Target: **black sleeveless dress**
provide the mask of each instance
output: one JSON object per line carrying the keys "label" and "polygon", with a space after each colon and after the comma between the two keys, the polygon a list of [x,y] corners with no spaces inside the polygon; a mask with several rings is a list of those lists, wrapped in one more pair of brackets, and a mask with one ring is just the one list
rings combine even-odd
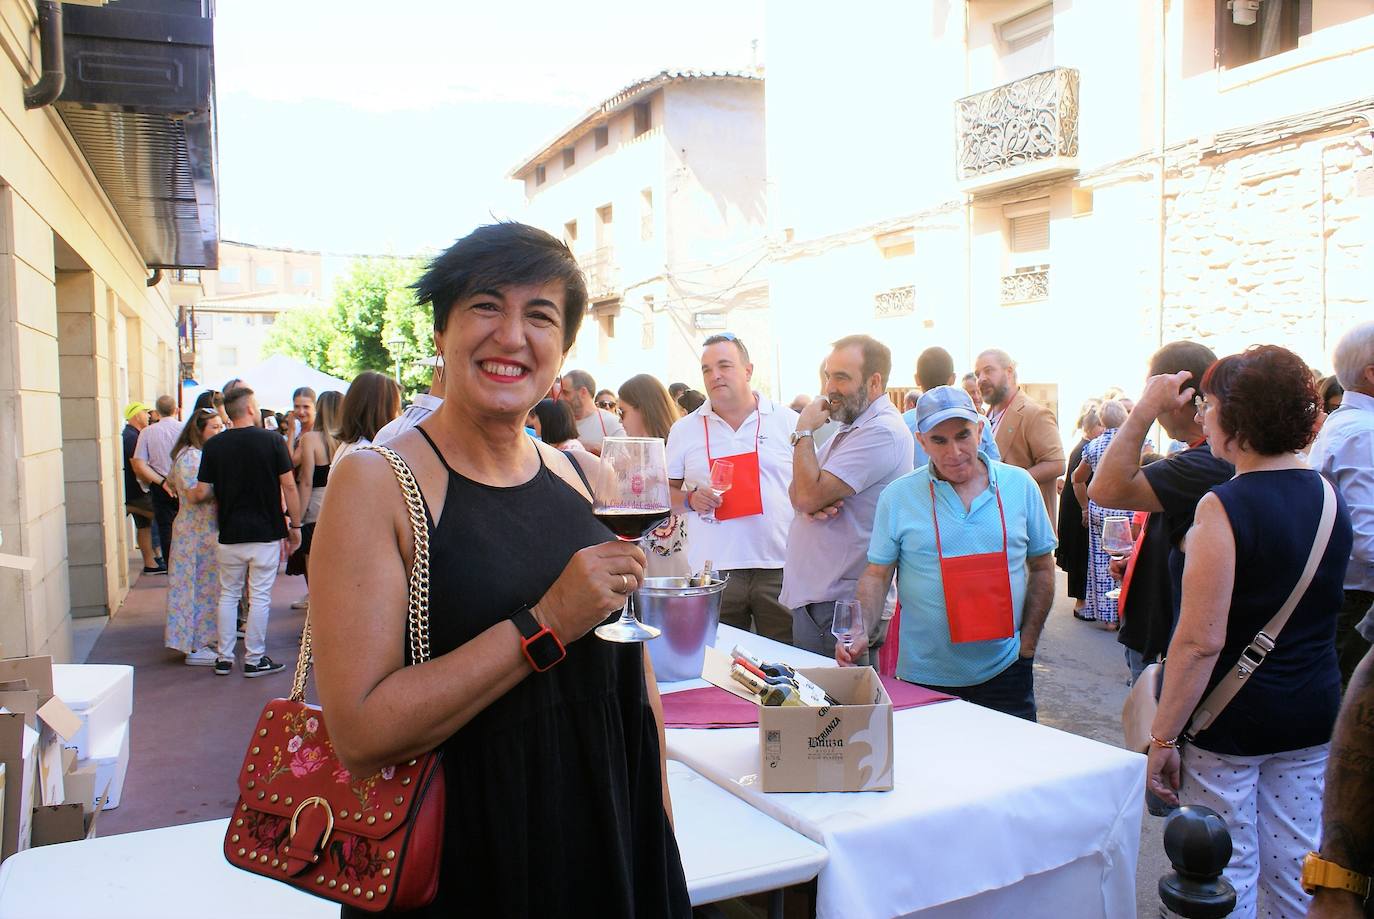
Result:
{"label": "black sleeveless dress", "polygon": [[[566,658],[549,671],[530,675],[442,744],[447,791],[447,815],[440,892],[431,907],[404,915],[432,917],[690,917],[691,909],[677,845],[663,805],[657,728],[645,689],[641,644],[612,644],[590,633],[568,645]],[[542,463],[538,473],[523,485],[501,488],[473,482],[448,468],[448,488],[437,528],[431,523],[430,634],[433,657],[455,649],[546,593],[576,551],[614,537],[592,514],[589,502]],[[344,917],[377,915],[343,907]]]}

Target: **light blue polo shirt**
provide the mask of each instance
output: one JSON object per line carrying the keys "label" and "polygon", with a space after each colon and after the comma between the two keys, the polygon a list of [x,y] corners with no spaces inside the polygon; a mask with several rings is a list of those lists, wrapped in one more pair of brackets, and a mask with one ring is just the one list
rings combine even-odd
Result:
{"label": "light blue polo shirt", "polygon": [[897,564],[898,591],[902,606],[897,676],[909,681],[941,686],[970,686],[988,681],[1014,662],[1019,652],[1019,634],[1027,585],[1026,560],[1053,552],[1057,541],[1038,485],[1022,468],[990,460],[984,451],[978,454],[990,472],[990,487],[975,498],[968,513],[950,483],[934,479],[944,555],[949,557],[1001,551],[1002,530],[994,488],[1000,488],[1007,527],[1007,547],[1015,632],[1009,639],[951,644],[931,514],[930,483],[933,477],[928,463],[892,482],[879,498],[868,555],[869,562],[879,565]]}

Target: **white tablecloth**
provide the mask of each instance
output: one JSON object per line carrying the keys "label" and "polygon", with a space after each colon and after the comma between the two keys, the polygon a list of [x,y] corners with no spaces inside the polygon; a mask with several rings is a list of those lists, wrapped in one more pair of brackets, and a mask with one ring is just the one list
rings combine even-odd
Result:
{"label": "white tablecloth", "polygon": [[[228,821],[223,819],[31,849],[17,854],[0,865],[0,919],[88,919],[183,919],[187,916],[268,919],[338,919],[338,905],[233,867],[223,857],[222,844]],[[668,763],[678,840],[693,905],[780,888],[811,880],[826,862],[826,849],[744,803],[681,763]]]}
{"label": "white tablecloth", "polygon": [[[773,818],[824,845],[831,855],[818,880],[818,919],[860,916],[903,916],[948,903],[932,915],[959,915],[958,900],[981,903],[963,915],[998,915],[985,909],[990,893],[1023,884],[1039,894],[1016,915],[1032,915],[1031,906],[1051,908],[1044,916],[1116,918],[1135,916],[1135,873],[1141,816],[1145,757],[956,700],[895,713],[895,787],[891,792],[791,794],[764,794],[755,785],[759,763],[757,729],[669,730],[668,752]],[[805,666],[820,665],[814,656],[722,625],[716,645],[726,651],[738,639],[763,656]],[[1065,884],[1061,871],[1090,883]],[[665,692],[700,683],[664,685]],[[1045,903],[1045,895],[1070,898]]]}

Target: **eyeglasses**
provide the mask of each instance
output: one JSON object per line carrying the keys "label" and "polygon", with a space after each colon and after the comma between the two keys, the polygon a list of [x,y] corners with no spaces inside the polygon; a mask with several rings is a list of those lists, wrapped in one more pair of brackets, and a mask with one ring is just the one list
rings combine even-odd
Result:
{"label": "eyeglasses", "polygon": [[617,405],[614,401],[604,400],[595,403],[596,406],[607,411],[614,411],[617,409]]}
{"label": "eyeglasses", "polygon": [[1193,399],[1197,413],[1201,414],[1205,413],[1209,405],[1204,396],[1198,395]]}
{"label": "eyeglasses", "polygon": [[199,411],[204,414],[209,415],[214,415],[219,414],[215,408],[207,407],[202,407]]}
{"label": "eyeglasses", "polygon": [[728,342],[737,343],[739,340],[735,334],[730,332],[723,332],[711,335],[705,341],[703,346],[708,346],[712,344],[723,342]]}

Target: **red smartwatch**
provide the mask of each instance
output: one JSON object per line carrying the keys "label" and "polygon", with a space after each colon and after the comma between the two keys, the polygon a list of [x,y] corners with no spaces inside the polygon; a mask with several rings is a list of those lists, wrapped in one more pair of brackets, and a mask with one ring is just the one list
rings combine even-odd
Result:
{"label": "red smartwatch", "polygon": [[564,659],[566,650],[555,634],[547,627],[539,623],[528,606],[523,606],[509,617],[520,633],[522,650],[527,660],[536,672],[545,672]]}

